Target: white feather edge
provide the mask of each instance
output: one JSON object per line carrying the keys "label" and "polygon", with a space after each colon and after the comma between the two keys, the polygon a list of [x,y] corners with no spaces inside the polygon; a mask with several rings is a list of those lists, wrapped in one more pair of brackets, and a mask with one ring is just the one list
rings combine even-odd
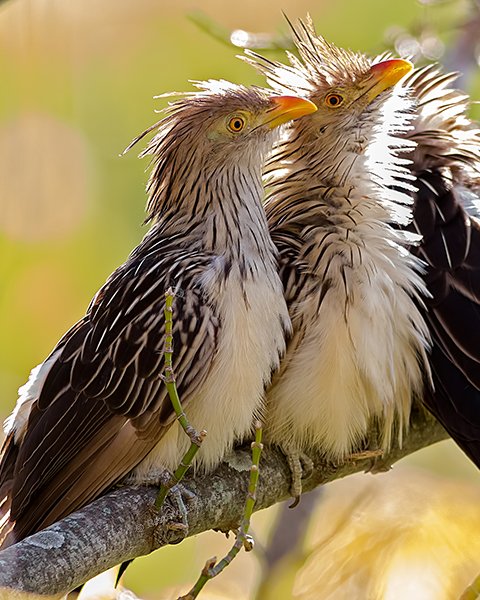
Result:
{"label": "white feather edge", "polygon": [[47,376],[58,355],[58,351],[55,352],[46,360],[32,369],[27,382],[19,388],[18,392],[19,396],[15,407],[12,413],[5,419],[3,427],[5,435],[9,436],[13,431],[16,444],[22,440],[25,433],[28,420],[33,402],[37,400]]}

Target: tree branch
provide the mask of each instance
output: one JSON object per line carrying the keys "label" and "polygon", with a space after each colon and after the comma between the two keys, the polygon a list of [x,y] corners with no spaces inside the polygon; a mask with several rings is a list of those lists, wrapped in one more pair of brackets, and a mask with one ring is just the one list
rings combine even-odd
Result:
{"label": "tree branch", "polygon": [[[183,531],[175,525],[182,520],[172,503],[167,500],[159,513],[153,508],[158,489],[151,487],[123,487],[113,491],[88,506],[46,529],[0,552],[0,598],[9,597],[21,597],[20,592],[36,593],[57,598],[101,572],[124,561],[147,554],[165,545],[182,541]],[[208,477],[186,478],[185,485],[197,495],[188,505],[189,537],[210,529],[225,531],[237,528],[243,514],[251,463],[250,450],[239,449],[231,458]],[[260,481],[257,492],[256,510],[264,509],[289,497],[290,476],[285,458],[278,450],[266,448],[262,456]],[[420,408],[416,408],[412,416],[410,431],[401,449],[395,446],[381,461],[386,467],[410,453],[448,437],[443,428]],[[320,455],[311,453],[316,467],[311,477],[304,481],[304,491],[309,491],[319,485],[369,468],[372,463],[368,460],[351,462],[338,466],[327,463]]]}

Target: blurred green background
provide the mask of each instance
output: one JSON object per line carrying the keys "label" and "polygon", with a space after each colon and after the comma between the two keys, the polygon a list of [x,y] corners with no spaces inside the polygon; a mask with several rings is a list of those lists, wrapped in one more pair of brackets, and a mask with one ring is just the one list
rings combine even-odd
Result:
{"label": "blurred green background", "polygon": [[[0,3],[0,415],[4,418],[14,406],[17,388],[26,381],[30,369],[44,359],[61,335],[83,314],[93,294],[145,233],[142,226],[147,164],[136,159],[136,151],[118,156],[134,136],[156,120],[153,110],[164,106],[165,100],[152,100],[154,94],[189,89],[188,79],[223,78],[245,83],[262,83],[253,71],[234,57],[238,50],[200,29],[189,17],[193,10],[213,19],[221,28],[276,33],[287,32],[281,9],[293,20],[310,12],[320,33],[338,44],[375,53],[396,42],[397,48],[444,60],[459,34],[459,28],[471,15],[472,1],[407,1],[387,3],[383,0],[286,0],[282,2],[247,0],[236,3],[214,0],[197,2],[154,0],[8,0]],[[160,598],[162,589],[178,584],[189,587],[207,557],[225,552],[230,542],[213,532],[135,562],[128,572],[125,583],[143,598]],[[406,463],[422,466],[450,478],[462,478],[479,487],[480,476],[450,441],[411,456]],[[243,555],[211,589],[233,589],[236,599],[250,598],[261,566],[253,555]],[[255,517],[254,525],[261,543],[265,543],[274,510]],[[478,76],[468,79],[469,91],[480,97]],[[292,596],[287,589],[272,596],[281,600]]]}

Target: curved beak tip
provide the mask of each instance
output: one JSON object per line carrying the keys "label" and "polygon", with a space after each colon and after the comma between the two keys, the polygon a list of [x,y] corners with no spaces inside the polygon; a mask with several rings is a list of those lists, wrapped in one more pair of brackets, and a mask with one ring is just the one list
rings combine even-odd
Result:
{"label": "curved beak tip", "polygon": [[309,100],[294,96],[272,96],[270,99],[274,107],[268,111],[266,124],[273,128],[287,122],[315,112],[317,110],[317,106]]}
{"label": "curved beak tip", "polygon": [[393,87],[406,75],[413,69],[412,63],[403,59],[390,59],[375,64],[370,67],[368,81],[372,83],[368,90],[366,97],[369,103],[372,101],[384,91]]}
{"label": "curved beak tip", "polygon": [[373,65],[370,69],[370,71],[374,78],[390,87],[394,85],[413,69],[413,64],[409,61],[402,59],[389,59]]}

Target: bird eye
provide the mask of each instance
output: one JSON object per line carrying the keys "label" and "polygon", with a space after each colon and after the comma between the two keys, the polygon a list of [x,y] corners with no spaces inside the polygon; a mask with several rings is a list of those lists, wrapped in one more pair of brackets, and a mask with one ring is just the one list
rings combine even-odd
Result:
{"label": "bird eye", "polygon": [[335,108],[339,106],[343,103],[344,97],[337,93],[329,93],[325,98],[324,102],[328,107]]}
{"label": "bird eye", "polygon": [[235,116],[230,119],[227,126],[230,131],[234,133],[238,133],[239,132],[244,128],[245,124],[245,120],[239,116]]}

